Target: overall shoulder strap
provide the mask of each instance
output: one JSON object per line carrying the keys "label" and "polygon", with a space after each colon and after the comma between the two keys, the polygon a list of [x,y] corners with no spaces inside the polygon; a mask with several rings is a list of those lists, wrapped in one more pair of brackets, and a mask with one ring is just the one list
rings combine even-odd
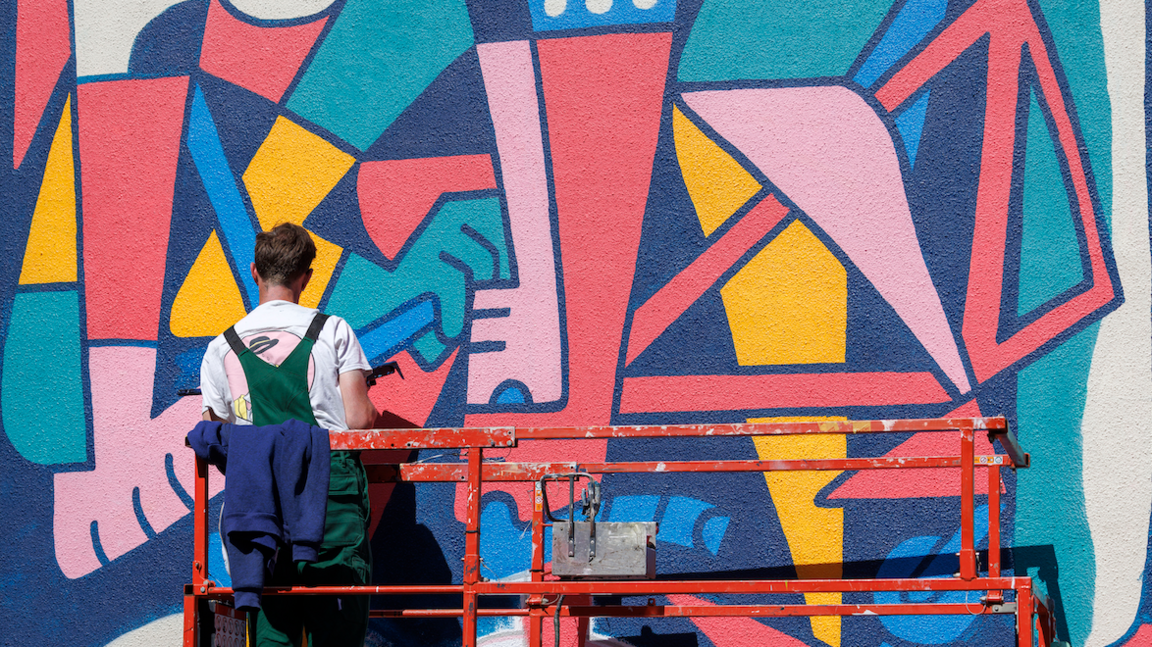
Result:
{"label": "overall shoulder strap", "polygon": [[306,339],[316,341],[327,320],[329,319],[329,315],[321,313],[317,313],[313,319],[304,337]]}
{"label": "overall shoulder strap", "polygon": [[229,345],[236,354],[238,356],[249,349],[245,346],[235,330],[234,326],[230,327],[223,333],[225,338]]}

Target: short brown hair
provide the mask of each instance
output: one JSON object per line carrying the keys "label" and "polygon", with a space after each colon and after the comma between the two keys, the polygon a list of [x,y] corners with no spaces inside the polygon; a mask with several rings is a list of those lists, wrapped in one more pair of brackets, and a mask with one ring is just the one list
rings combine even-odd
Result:
{"label": "short brown hair", "polygon": [[257,234],[254,252],[256,271],[265,282],[275,285],[286,285],[306,272],[309,268],[316,255],[316,247],[309,233],[301,226],[290,223],[281,223],[271,230]]}

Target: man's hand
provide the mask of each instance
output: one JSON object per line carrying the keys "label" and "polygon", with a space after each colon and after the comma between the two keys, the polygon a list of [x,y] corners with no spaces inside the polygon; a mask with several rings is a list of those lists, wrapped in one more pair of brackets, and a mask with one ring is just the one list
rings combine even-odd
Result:
{"label": "man's hand", "polygon": [[366,380],[363,372],[356,370],[343,373],[339,375],[339,386],[345,411],[346,421],[349,429],[361,429],[372,428],[378,414],[376,409],[368,396]]}

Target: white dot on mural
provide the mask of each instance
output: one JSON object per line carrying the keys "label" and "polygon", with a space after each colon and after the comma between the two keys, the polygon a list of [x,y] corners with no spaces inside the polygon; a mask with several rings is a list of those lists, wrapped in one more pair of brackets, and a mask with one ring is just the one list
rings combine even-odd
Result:
{"label": "white dot on mural", "polygon": [[605,13],[611,9],[614,0],[586,0],[586,6],[589,11],[594,14],[601,14]]}
{"label": "white dot on mural", "polygon": [[633,0],[633,3],[636,8],[643,10],[650,9],[657,4],[657,0]]}
{"label": "white dot on mural", "polygon": [[552,18],[560,15],[566,10],[567,0],[545,0],[544,5],[545,14]]}

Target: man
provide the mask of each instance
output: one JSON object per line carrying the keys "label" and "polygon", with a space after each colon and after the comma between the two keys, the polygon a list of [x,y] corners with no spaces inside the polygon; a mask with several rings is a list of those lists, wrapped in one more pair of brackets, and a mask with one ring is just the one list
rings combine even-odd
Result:
{"label": "man", "polygon": [[[366,379],[371,367],[349,325],[338,317],[331,317],[297,304],[311,277],[316,248],[306,229],[287,222],[257,236],[251,274],[259,289],[259,306],[209,345],[200,370],[204,419],[241,424],[276,425],[292,418],[327,429],[371,428],[378,414],[368,397]],[[367,529],[369,515],[366,476],[357,453],[333,451],[331,457],[331,473],[323,541],[317,563],[293,563],[288,551],[281,551],[268,585],[328,585],[367,584],[372,566]],[[369,597],[266,596],[252,626],[254,646],[300,646],[303,631],[308,630],[310,647],[362,646],[367,630]]]}

